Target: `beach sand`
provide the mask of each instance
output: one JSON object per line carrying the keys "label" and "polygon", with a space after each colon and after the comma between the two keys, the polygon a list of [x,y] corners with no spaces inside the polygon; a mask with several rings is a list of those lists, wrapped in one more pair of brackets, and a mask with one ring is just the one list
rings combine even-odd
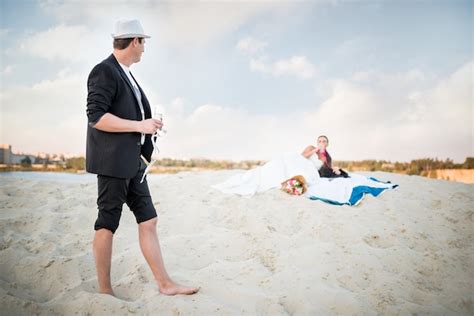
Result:
{"label": "beach sand", "polygon": [[388,191],[377,198],[368,196],[356,207],[334,206],[273,190],[248,198],[223,194],[210,188],[211,184],[219,183],[238,171],[218,171],[214,172],[186,172],[173,175],[151,175],[148,181],[159,216],[158,232],[166,265],[171,276],[180,283],[201,287],[200,292],[193,296],[168,297],[160,294],[139,248],[136,223],[132,214],[125,205],[120,226],[115,235],[113,248],[112,281],[118,297],[96,294],[97,286],[92,251],[93,226],[96,216],[96,183],[92,176],[83,181],[66,181],[1,177],[0,192],[0,274],[1,315],[8,315],[266,315],[395,315],[399,314],[438,315],[472,315],[474,311],[473,289],[474,279],[474,185],[380,172],[363,173],[401,185],[398,189]]}

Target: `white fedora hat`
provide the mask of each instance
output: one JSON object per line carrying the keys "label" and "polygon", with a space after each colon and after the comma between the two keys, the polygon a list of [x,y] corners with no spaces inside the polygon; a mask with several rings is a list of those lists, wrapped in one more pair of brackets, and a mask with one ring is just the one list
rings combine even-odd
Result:
{"label": "white fedora hat", "polygon": [[137,37],[140,38],[150,38],[150,36],[144,34],[143,28],[141,24],[138,20],[134,19],[132,20],[120,20],[116,22],[115,29],[115,33],[111,34],[114,39],[118,39],[133,38]]}

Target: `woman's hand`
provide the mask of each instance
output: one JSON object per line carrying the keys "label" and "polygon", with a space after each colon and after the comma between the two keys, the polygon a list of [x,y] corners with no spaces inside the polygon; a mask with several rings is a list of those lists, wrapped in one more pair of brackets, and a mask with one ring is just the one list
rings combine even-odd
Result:
{"label": "woman's hand", "polygon": [[333,169],[332,167],[333,171],[336,175],[340,175],[341,173],[340,168],[338,167],[333,167]]}

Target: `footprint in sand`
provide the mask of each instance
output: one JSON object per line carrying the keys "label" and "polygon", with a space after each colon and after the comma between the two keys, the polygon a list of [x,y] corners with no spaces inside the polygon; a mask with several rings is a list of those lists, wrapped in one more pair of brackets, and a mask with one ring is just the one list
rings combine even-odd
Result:
{"label": "footprint in sand", "polygon": [[453,224],[456,224],[460,221],[458,220],[448,216],[443,217],[445,218],[445,220]]}
{"label": "footprint in sand", "polygon": [[343,275],[343,276],[337,278],[338,284],[342,287],[352,292],[356,292],[360,289],[358,287],[354,282],[354,281],[351,276],[347,275]]}
{"label": "footprint in sand", "polygon": [[440,200],[433,200],[431,203],[431,208],[434,209],[440,209],[442,205],[442,201]]}
{"label": "footprint in sand", "polygon": [[394,244],[394,238],[389,236],[381,236],[377,234],[369,234],[371,235],[366,235],[363,239],[365,243],[374,248],[381,248],[383,249],[392,247]]}
{"label": "footprint in sand", "polygon": [[259,252],[257,255],[260,260],[260,261],[264,267],[268,269],[272,274],[275,273],[276,269],[275,264],[276,259],[275,257],[276,253],[272,250],[266,250]]}
{"label": "footprint in sand", "polygon": [[448,240],[447,243],[450,248],[458,248],[456,249],[468,248],[464,246],[464,241],[461,239],[454,239],[452,240]]}

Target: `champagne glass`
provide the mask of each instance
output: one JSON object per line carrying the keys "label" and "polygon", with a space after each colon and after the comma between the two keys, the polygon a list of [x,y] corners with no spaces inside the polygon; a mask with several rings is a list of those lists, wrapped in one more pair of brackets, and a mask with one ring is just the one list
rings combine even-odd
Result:
{"label": "champagne glass", "polygon": [[[160,120],[163,124],[163,113],[161,113],[158,107],[155,107],[153,115],[153,118]],[[158,136],[162,137],[163,136],[168,132],[164,129],[161,129],[156,132]]]}

